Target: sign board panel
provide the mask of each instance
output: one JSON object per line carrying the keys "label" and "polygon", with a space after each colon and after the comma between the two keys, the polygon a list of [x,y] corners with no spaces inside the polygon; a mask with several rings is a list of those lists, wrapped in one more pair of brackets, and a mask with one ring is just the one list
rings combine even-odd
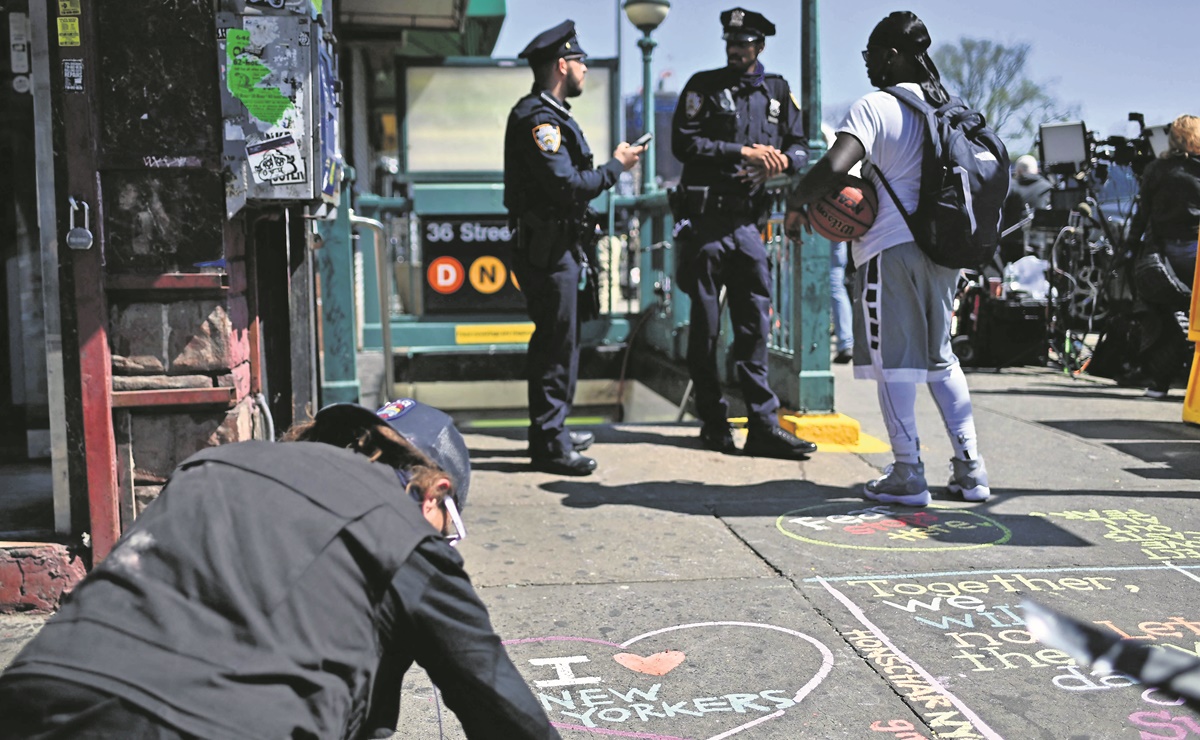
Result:
{"label": "sign board panel", "polygon": [[497,215],[456,215],[424,215],[421,224],[422,253],[424,257],[424,313],[430,314],[495,313],[520,313],[525,311],[525,302],[511,269],[515,233],[508,226],[506,217]]}

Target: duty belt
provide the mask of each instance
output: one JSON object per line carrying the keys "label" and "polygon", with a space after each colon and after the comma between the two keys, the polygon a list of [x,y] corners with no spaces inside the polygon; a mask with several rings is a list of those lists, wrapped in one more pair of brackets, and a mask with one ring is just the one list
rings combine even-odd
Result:
{"label": "duty belt", "polygon": [[706,206],[706,213],[717,213],[727,215],[757,215],[759,209],[753,199],[749,197],[727,193],[709,193]]}
{"label": "duty belt", "polygon": [[708,186],[679,186],[685,211],[692,215],[711,215],[715,214],[736,216],[745,215],[757,217],[765,205],[760,199],[741,194],[715,192]]}

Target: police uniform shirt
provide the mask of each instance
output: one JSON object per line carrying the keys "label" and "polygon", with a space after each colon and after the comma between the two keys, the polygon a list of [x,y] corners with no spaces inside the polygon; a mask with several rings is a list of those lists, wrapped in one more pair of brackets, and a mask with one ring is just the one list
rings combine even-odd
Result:
{"label": "police uniform shirt", "polygon": [[506,654],[464,572],[461,557],[438,536],[400,486],[394,470],[355,453],[323,444],[247,442],[204,450],[183,463],[159,497],[12,663],[4,678],[41,675],[76,682],[124,698],[180,730],[204,738],[326,738],[390,736],[397,723],[401,678],[414,659],[425,668],[470,737],[559,738]]}
{"label": "police uniform shirt", "polygon": [[566,219],[581,216],[588,202],[615,183],[623,170],[622,164],[614,158],[598,168],[593,168],[593,154],[567,103],[559,101],[547,91],[536,90],[520,99],[510,112],[505,135],[504,204],[516,217],[531,211],[544,218]]}
{"label": "police uniform shirt", "polygon": [[783,77],[770,73],[744,75],[728,68],[698,72],[690,78],[681,95],[673,119],[672,152],[684,165],[680,183],[687,186],[712,186],[716,191],[745,194],[750,187],[741,181],[738,172],[742,165],[741,147],[756,144],[770,145],[782,151],[790,161],[788,172],[794,172],[807,162],[806,140],[798,102]]}

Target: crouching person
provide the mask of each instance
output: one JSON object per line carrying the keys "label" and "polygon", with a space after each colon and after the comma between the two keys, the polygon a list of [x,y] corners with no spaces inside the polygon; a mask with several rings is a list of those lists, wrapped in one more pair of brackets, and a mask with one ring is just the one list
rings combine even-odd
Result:
{"label": "crouching person", "polygon": [[452,546],[465,534],[459,513],[467,499],[470,469],[465,443],[447,414],[409,399],[399,399],[375,413],[350,403],[325,407],[312,421],[289,430],[284,443],[248,442],[206,449],[181,464],[158,497],[0,677],[0,738],[389,738],[397,725],[402,677],[414,661],[425,669],[471,738],[559,738],[506,653]]}

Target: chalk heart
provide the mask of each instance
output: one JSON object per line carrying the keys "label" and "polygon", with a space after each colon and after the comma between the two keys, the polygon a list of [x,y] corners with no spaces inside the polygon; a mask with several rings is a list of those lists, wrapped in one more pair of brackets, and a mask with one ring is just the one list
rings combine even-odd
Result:
{"label": "chalk heart", "polygon": [[[798,706],[832,672],[833,654],[823,643],[808,635],[775,625],[747,622],[721,621],[677,625],[646,632],[619,643],[594,638],[567,636],[534,637],[504,641],[510,655],[526,675],[536,695],[544,691],[553,726],[564,732],[665,740],[681,740],[680,733],[690,738],[725,739],[747,729],[783,717],[789,707]],[[740,693],[757,687],[729,687],[728,661],[765,653],[773,654],[784,669],[777,684],[758,694]],[[614,672],[603,669],[608,655],[620,666],[637,673],[660,678],[687,661],[693,670],[683,678],[669,677],[638,689]],[[641,641],[663,636],[686,650],[669,649],[644,656],[626,651]],[[820,665],[807,679],[800,669],[810,663],[813,648],[820,654]],[[786,646],[794,638],[807,644],[798,651]],[[729,645],[729,651],[712,653],[716,645]],[[575,714],[569,714],[562,701],[570,701]],[[529,657],[530,645],[536,657]]]}
{"label": "chalk heart", "polygon": [[654,676],[664,676],[684,661],[686,656],[682,651],[668,650],[644,657],[631,653],[618,653],[612,657],[615,661],[626,668],[636,672]]}

